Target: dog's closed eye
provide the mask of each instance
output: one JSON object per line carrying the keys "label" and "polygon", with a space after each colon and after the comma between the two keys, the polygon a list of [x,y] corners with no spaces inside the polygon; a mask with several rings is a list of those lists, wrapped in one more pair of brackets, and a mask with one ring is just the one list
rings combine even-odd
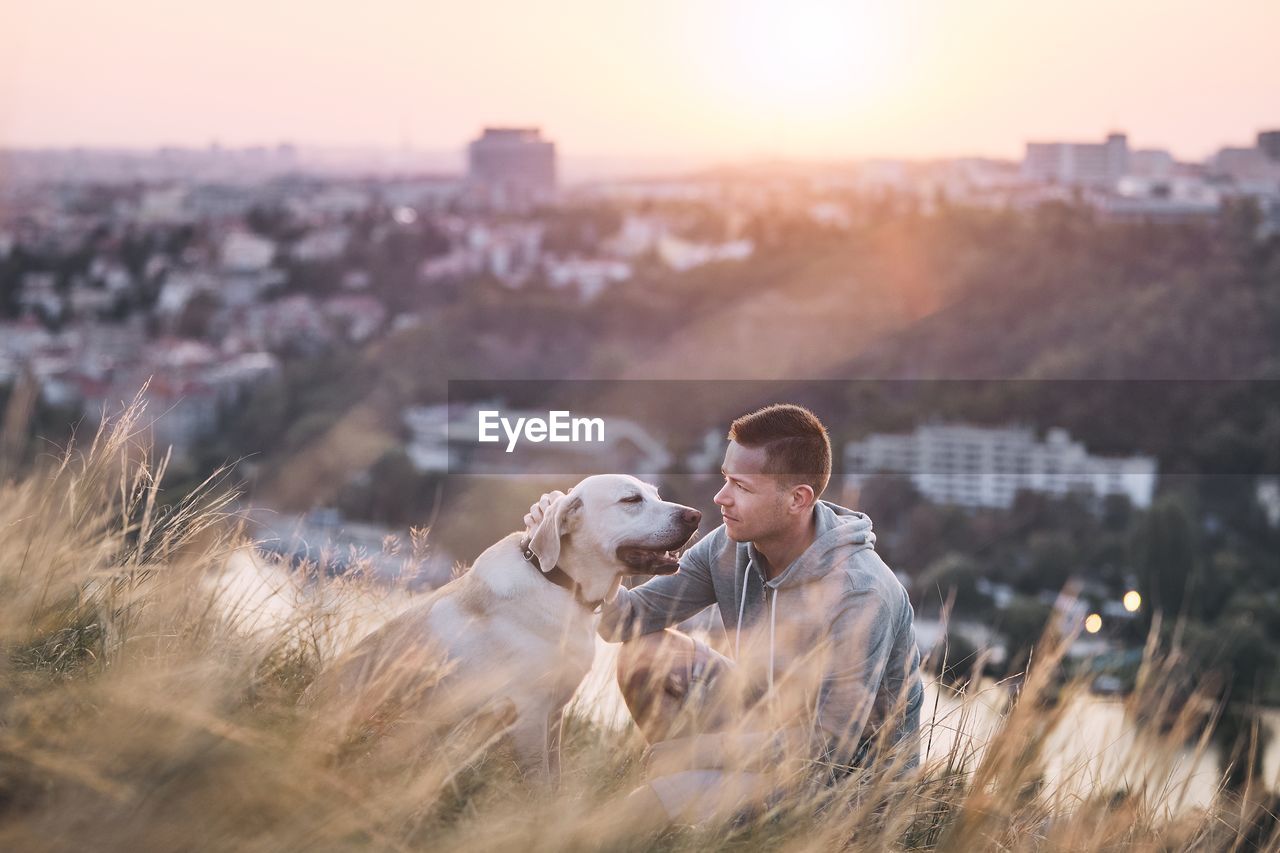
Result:
{"label": "dog's closed eye", "polygon": [[637,494],[633,494],[619,499],[619,503],[639,503],[643,501],[643,496]]}

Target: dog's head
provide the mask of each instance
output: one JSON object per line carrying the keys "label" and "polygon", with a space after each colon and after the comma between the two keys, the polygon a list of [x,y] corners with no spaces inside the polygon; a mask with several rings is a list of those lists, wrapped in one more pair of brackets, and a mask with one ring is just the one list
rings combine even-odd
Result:
{"label": "dog's head", "polygon": [[618,579],[627,574],[672,574],[679,568],[676,552],[697,529],[702,513],[686,506],[661,500],[655,487],[629,475],[598,475],[584,478],[569,493],[552,504],[532,536],[530,546],[545,572],[557,565],[581,585],[588,598],[606,597],[590,593],[603,587],[611,594]]}

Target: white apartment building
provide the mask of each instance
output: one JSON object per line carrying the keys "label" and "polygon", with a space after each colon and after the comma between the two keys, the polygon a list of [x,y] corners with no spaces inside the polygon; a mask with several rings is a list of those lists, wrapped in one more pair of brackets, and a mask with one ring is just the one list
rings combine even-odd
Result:
{"label": "white apartment building", "polygon": [[860,441],[847,443],[843,454],[847,488],[857,488],[870,475],[881,472],[909,475],[916,488],[930,501],[973,507],[1009,508],[1019,490],[1059,495],[1077,491],[1096,496],[1124,495],[1137,507],[1150,506],[1157,475],[1156,459],[1144,456],[1117,458],[1093,456],[1063,429],[1050,429],[1044,442],[1038,441],[1033,429],[1019,426],[995,428],[929,423],[908,434],[874,434]]}
{"label": "white apartment building", "polygon": [[618,260],[595,258],[573,258],[561,259],[549,258],[544,261],[544,270],[549,284],[555,288],[576,287],[583,301],[590,301],[607,289],[610,285],[626,281],[632,276],[632,267],[628,262]]}
{"label": "white apartment building", "polygon": [[657,247],[658,255],[667,266],[677,271],[682,272],[710,263],[742,261],[750,258],[754,250],[754,241],[745,238],[715,243],[696,242],[665,235],[658,240]]}
{"label": "white apartment building", "polygon": [[219,255],[222,267],[225,271],[235,273],[251,273],[262,272],[270,266],[276,252],[276,247],[273,241],[261,237],[244,231],[234,230],[226,234],[221,242]]}
{"label": "white apartment building", "polygon": [[1023,177],[1031,181],[1071,186],[1111,188],[1128,172],[1130,154],[1126,135],[1113,132],[1103,143],[1073,143],[1061,142],[1027,143],[1022,166]]}

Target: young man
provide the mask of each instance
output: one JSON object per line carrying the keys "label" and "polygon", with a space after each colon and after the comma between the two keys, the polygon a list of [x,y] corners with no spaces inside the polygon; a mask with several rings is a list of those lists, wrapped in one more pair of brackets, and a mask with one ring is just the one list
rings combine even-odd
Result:
{"label": "young man", "polygon": [[[607,641],[624,643],[618,661],[618,681],[631,712],[650,744],[649,783],[629,798],[633,813],[658,804],[672,821],[697,822],[763,801],[776,786],[778,769],[792,757],[836,775],[852,766],[882,763],[903,771],[918,765],[918,731],[922,691],[912,609],[905,590],[874,549],[875,537],[868,516],[819,499],[831,475],[831,449],[826,429],[813,413],[796,405],[772,405],[733,421],[722,468],[725,483],[715,497],[724,522],[681,556],[679,572],[625,590],[603,608],[599,632]],[[733,659],[670,627],[712,604],[719,608]],[[525,519],[531,530],[559,492],[546,494]]]}

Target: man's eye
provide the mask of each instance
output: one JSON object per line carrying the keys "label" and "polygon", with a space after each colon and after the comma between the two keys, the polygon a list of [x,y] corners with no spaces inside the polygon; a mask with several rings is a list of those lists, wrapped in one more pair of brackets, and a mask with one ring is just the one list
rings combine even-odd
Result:
{"label": "man's eye", "polygon": [[622,498],[621,498],[619,502],[626,503],[638,503],[643,500],[642,496],[637,495],[634,495]]}

